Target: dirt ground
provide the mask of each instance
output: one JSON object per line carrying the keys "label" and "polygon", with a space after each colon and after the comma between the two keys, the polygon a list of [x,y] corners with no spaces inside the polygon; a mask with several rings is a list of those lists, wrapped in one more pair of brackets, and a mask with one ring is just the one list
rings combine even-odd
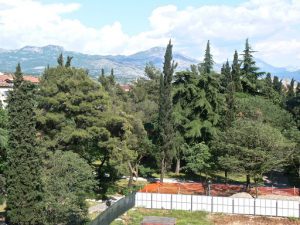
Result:
{"label": "dirt ground", "polygon": [[209,219],[213,222],[214,225],[300,225],[300,221],[299,219],[289,218],[267,217],[262,217],[256,216],[258,217],[250,216],[231,215],[219,214],[210,214],[212,215],[208,215]]}

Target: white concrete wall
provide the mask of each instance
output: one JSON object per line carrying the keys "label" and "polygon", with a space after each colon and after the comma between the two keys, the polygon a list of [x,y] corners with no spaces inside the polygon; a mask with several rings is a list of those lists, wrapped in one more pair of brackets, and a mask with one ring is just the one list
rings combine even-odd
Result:
{"label": "white concrete wall", "polygon": [[158,209],[188,210],[195,211],[200,211],[215,212],[235,214],[260,215],[273,216],[289,217],[293,217],[300,218],[300,202],[298,201],[279,200],[261,199],[236,198],[226,197],[215,197],[209,196],[191,195],[169,194],[148,193],[144,193],[138,192],[136,195],[136,199],[135,206],[140,207]]}
{"label": "white concrete wall", "polygon": [[12,90],[12,87],[0,87],[0,101],[2,102],[2,106],[6,107],[7,103],[6,102],[8,94],[9,91]]}

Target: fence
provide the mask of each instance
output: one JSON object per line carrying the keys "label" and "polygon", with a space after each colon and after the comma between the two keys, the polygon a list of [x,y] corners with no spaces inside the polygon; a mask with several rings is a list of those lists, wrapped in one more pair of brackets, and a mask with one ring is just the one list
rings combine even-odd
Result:
{"label": "fence", "polygon": [[235,214],[239,214],[258,215],[270,216],[293,217],[300,218],[300,202],[296,201],[281,200],[259,199],[238,198],[205,196],[195,195],[167,194],[149,193],[145,193],[138,192],[136,195],[135,206],[140,207],[156,209],[188,210],[193,211],[201,211],[225,213]]}
{"label": "fence", "polygon": [[133,207],[135,206],[135,193],[133,193],[121,199],[114,203],[102,213],[94,220],[89,224],[91,225],[108,225],[117,218]]}
{"label": "fence", "polygon": [[[207,192],[207,187],[202,183],[161,183],[152,183],[147,185],[139,191],[142,192],[151,193],[172,194],[184,194],[205,195]],[[246,191],[244,185],[239,185],[217,184],[210,184],[210,191],[213,196],[230,196],[236,193],[242,192]],[[270,194],[275,195],[296,196],[300,195],[300,188],[287,188],[265,187],[258,187],[258,195],[266,195]],[[250,193],[255,195],[256,191],[254,187],[250,189]]]}

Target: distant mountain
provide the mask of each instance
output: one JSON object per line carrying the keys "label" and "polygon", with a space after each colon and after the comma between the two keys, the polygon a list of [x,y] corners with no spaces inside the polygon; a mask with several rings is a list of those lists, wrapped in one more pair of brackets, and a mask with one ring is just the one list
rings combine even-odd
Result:
{"label": "distant mountain", "polygon": [[[10,50],[0,49],[0,72],[14,72],[17,63],[20,62],[24,73],[40,75],[47,65],[52,66],[57,65],[57,58],[60,53],[74,57],[72,63],[74,66],[84,68],[88,70],[91,76],[96,77],[100,74],[101,68],[103,68],[108,75],[112,67],[119,82],[126,82],[134,80],[139,77],[144,76],[144,70],[146,63],[151,63],[162,69],[165,50],[165,48],[159,47],[155,47],[145,51],[138,52],[130,56],[118,55],[114,56],[110,55],[103,56],[99,55],[92,55],[69,51],[64,50],[63,47],[52,45],[42,47],[28,46],[15,50]],[[290,71],[286,68],[275,67],[262,61],[262,60],[257,59],[257,64],[261,69],[263,71],[269,72],[282,78],[290,78],[294,77],[296,80],[300,80],[300,70],[296,71]],[[178,64],[177,70],[184,70],[190,68],[190,65],[200,63],[196,59],[190,58],[174,51],[173,57]],[[215,67],[216,70],[220,70],[221,66],[218,63]]]}

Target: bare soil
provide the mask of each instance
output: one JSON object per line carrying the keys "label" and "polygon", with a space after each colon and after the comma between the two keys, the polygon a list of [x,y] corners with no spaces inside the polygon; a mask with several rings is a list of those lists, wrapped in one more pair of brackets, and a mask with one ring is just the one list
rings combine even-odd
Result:
{"label": "bare soil", "polygon": [[211,221],[212,221],[214,225],[300,225],[300,221],[299,219],[289,218],[267,217],[255,216],[247,216],[235,215],[215,214],[212,214],[208,215],[208,216]]}

